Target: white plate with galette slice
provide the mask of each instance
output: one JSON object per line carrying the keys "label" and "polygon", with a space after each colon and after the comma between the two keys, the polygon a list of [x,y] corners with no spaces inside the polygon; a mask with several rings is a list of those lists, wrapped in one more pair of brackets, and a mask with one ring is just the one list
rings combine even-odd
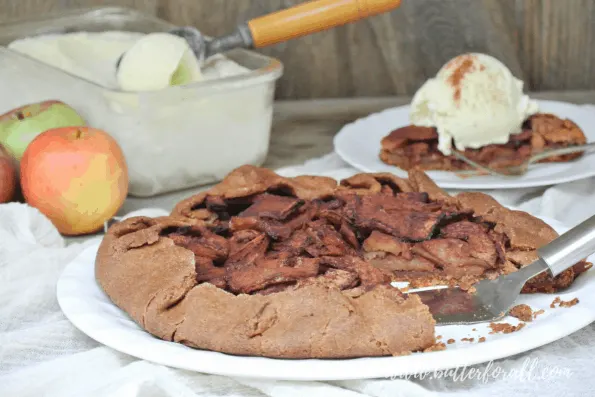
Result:
{"label": "white plate with galette slice", "polygon": [[[409,106],[401,106],[375,113],[344,126],[334,138],[334,150],[342,159],[353,167],[364,172],[389,172],[401,177],[407,177],[407,172],[395,166],[384,163],[380,160],[381,140],[393,130],[409,125]],[[515,178],[507,178],[488,175],[484,176],[462,177],[451,171],[428,171],[427,173],[440,187],[455,189],[506,189],[545,186],[578,180],[595,176],[595,154],[587,154],[576,160],[562,163],[545,163],[532,165],[526,174]],[[595,142],[595,114],[593,107],[577,105],[565,102],[537,100],[540,112],[554,114],[561,118],[567,118],[573,121],[583,130],[588,142]]]}
{"label": "white plate with galette slice", "polygon": [[[451,339],[456,342],[446,345],[446,350],[393,357],[378,357],[347,359],[275,359],[259,357],[236,356],[217,352],[194,349],[181,344],[158,339],[142,329],[123,311],[114,305],[95,280],[95,258],[99,244],[98,240],[94,245],[90,246],[66,267],[57,284],[57,296],[60,307],[68,319],[79,329],[93,339],[116,350],[141,359],[176,368],[220,375],[281,380],[337,380],[385,378],[457,368],[492,361],[525,352],[555,341],[573,333],[595,321],[595,294],[591,293],[595,282],[595,270],[592,268],[577,278],[570,288],[558,294],[537,294],[521,295],[517,302],[528,304],[534,311],[545,310],[542,314],[519,331],[507,334],[492,334],[488,323],[465,325],[437,326],[436,333],[444,343]],[[560,307],[552,308],[549,306],[557,295],[565,302],[578,297],[579,303],[569,308]],[[558,222],[547,218],[541,218],[562,234],[568,229]],[[500,322],[515,325],[520,321],[511,317],[507,317]],[[484,336],[485,342],[478,342]]]}

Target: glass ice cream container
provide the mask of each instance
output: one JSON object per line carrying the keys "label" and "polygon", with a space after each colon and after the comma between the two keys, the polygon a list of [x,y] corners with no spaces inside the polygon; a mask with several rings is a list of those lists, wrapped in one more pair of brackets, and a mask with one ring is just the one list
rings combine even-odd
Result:
{"label": "glass ice cream container", "polygon": [[113,60],[107,66],[98,61],[99,57],[84,57],[88,48],[69,44],[69,48],[60,48],[61,53],[69,55],[67,61],[86,62],[85,73],[73,73],[73,64],[61,64],[54,58],[47,58],[52,62],[44,62],[37,57],[27,53],[27,40],[64,35],[101,35],[102,39],[114,40],[169,30],[174,26],[166,21],[124,8],[97,8],[77,10],[31,19],[14,21],[0,24],[0,114],[30,103],[52,100],[60,100],[73,107],[86,121],[89,126],[105,130],[116,139],[125,154],[130,176],[130,195],[146,197],[218,181],[231,170],[243,164],[262,165],[268,152],[273,109],[275,82],[282,75],[283,67],[279,61],[248,50],[234,50],[205,61],[203,73],[209,79],[156,91],[134,92],[123,91],[109,82]]}

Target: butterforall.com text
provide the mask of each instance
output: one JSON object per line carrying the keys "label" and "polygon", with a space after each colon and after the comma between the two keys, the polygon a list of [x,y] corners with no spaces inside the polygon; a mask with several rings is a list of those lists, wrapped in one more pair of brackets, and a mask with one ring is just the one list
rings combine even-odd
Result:
{"label": "butterforall.com text", "polygon": [[391,379],[422,380],[430,380],[441,379],[450,380],[456,382],[473,381],[473,380],[485,383],[494,380],[504,380],[508,379],[523,382],[535,382],[553,378],[570,379],[574,373],[568,368],[541,364],[538,358],[526,358],[520,366],[505,368],[491,361],[484,366],[461,366],[453,368],[419,372],[405,375],[391,376]]}

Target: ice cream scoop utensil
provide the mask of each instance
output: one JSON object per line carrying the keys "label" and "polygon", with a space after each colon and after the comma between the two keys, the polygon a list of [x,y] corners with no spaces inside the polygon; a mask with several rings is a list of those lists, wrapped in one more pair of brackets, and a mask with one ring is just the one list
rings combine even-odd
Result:
{"label": "ice cream scoop utensil", "polygon": [[539,259],[515,272],[501,276],[494,280],[483,280],[474,285],[474,292],[467,292],[457,288],[449,288],[420,291],[411,290],[407,293],[414,293],[419,295],[423,302],[427,304],[438,325],[465,324],[496,321],[504,317],[515,302],[520,293],[522,288],[528,280],[544,272],[548,272],[551,276],[555,277],[578,262],[595,252],[595,215],[588,219],[537,250]]}
{"label": "ice cream scoop utensil", "polygon": [[199,62],[215,54],[227,51],[236,48],[260,48],[325,30],[389,11],[396,8],[401,4],[401,0],[316,0],[298,4],[293,7],[255,18],[245,23],[239,25],[235,31],[227,35],[207,40],[195,27],[182,27],[174,29],[168,32],[182,37],[188,41]]}
{"label": "ice cream scoop utensil", "polygon": [[401,0],[317,0],[307,2],[263,16],[255,18],[238,26],[236,30],[230,34],[207,41],[201,33],[194,28],[186,27],[172,30],[172,33],[179,35],[188,39],[197,57],[201,61],[209,56],[235,48],[259,48],[275,44],[342,25],[395,9],[400,5]]}

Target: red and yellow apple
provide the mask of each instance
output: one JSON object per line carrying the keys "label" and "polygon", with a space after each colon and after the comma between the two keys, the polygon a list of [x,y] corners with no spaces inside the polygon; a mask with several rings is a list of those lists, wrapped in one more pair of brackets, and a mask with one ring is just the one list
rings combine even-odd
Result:
{"label": "red and yellow apple", "polygon": [[0,116],[0,141],[15,159],[19,161],[29,143],[37,136],[44,131],[55,128],[73,126],[85,126],[85,121],[73,108],[60,101],[52,100],[38,103],[30,104],[12,110]]}
{"label": "red and yellow apple", "polygon": [[16,172],[13,160],[6,149],[0,144],[0,203],[4,203],[8,202],[12,200],[15,194],[17,178],[16,177]]}
{"label": "red and yellow apple", "polygon": [[92,233],[101,229],[105,221],[114,216],[125,200],[128,190],[128,173],[124,156],[117,142],[107,132],[87,127],[68,127],[48,130],[39,135],[29,144],[21,160],[21,185],[26,202],[39,210],[48,217],[63,235],[78,235]]}

